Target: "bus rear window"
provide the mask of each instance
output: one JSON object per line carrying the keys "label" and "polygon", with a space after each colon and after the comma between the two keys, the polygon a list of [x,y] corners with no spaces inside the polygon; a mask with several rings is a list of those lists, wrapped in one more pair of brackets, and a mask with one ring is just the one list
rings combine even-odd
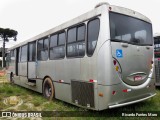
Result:
{"label": "bus rear window", "polygon": [[125,42],[138,45],[152,45],[153,40],[152,35],[152,28],[151,24],[142,20],[132,17],[116,13],[112,12],[109,13],[110,17],[110,24],[111,40],[114,41]]}

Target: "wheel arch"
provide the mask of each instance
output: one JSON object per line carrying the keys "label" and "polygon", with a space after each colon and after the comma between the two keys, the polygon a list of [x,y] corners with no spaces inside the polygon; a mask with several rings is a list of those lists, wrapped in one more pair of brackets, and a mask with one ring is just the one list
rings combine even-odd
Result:
{"label": "wheel arch", "polygon": [[55,89],[54,85],[53,80],[49,75],[47,75],[43,78],[42,87],[42,94],[43,92],[43,85],[46,78],[50,78],[51,79],[54,91],[54,98],[55,96]]}
{"label": "wheel arch", "polygon": [[[53,79],[48,75],[47,75],[43,78],[42,87],[43,87],[44,80],[47,78],[50,78],[52,82],[53,83]],[[53,85],[54,85],[55,84],[53,84]]]}

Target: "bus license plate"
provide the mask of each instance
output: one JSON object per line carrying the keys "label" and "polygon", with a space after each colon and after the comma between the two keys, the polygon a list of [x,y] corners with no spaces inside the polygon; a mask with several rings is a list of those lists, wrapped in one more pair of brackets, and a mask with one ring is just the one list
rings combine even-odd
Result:
{"label": "bus license plate", "polygon": [[142,76],[135,76],[134,79],[135,81],[139,81],[142,80]]}

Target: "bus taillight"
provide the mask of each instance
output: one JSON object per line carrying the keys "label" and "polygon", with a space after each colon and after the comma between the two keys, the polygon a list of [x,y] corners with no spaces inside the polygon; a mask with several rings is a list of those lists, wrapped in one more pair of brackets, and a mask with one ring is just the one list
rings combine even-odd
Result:
{"label": "bus taillight", "polygon": [[94,82],[94,80],[92,79],[90,79],[89,82]]}
{"label": "bus taillight", "polygon": [[117,66],[115,67],[116,71],[119,71],[119,67]]}
{"label": "bus taillight", "polygon": [[125,92],[130,92],[132,90],[130,89],[125,89],[121,91]]}
{"label": "bus taillight", "polygon": [[115,95],[116,93],[116,91],[112,91],[112,95]]}
{"label": "bus taillight", "polygon": [[118,72],[118,75],[121,77],[122,70],[120,65],[118,61],[114,58],[113,57],[113,62],[115,69],[116,72]]}
{"label": "bus taillight", "polygon": [[90,78],[89,82],[93,83],[98,81],[96,80],[91,79]]}
{"label": "bus taillight", "polygon": [[116,60],[113,60],[114,65],[116,65],[117,61],[116,63]]}

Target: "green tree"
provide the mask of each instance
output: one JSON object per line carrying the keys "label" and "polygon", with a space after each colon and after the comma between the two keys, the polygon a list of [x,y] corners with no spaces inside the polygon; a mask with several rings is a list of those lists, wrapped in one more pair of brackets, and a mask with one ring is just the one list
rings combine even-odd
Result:
{"label": "green tree", "polygon": [[3,67],[5,67],[5,43],[8,42],[10,41],[8,40],[12,40],[16,41],[18,39],[16,39],[18,32],[14,30],[8,28],[4,29],[5,28],[0,28],[0,38],[2,39],[3,43],[2,55],[3,59]]}

